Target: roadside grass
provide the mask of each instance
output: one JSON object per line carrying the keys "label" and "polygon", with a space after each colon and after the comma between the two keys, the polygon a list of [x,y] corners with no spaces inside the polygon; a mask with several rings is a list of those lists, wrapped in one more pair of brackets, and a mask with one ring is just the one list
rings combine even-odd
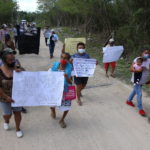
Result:
{"label": "roadside grass", "polygon": [[[60,39],[60,41],[64,42],[65,38],[69,38],[70,37],[74,38],[83,37],[93,39],[91,40],[87,40],[86,52],[90,55],[91,58],[96,58],[99,63],[99,65],[103,68],[104,68],[103,57],[102,52],[103,42],[102,43],[98,41],[106,41],[104,40],[104,35],[98,35],[96,34],[90,35],[83,32],[80,32],[80,34],[77,34],[77,31],[71,30],[71,28],[69,27],[61,27],[62,30],[64,30],[60,33],[58,35]],[[117,61],[116,65],[115,74],[116,78],[117,78],[123,82],[132,86],[133,86],[131,82],[131,72],[129,70],[132,64],[132,62],[137,56],[133,51],[133,55],[129,57],[131,58],[125,59],[121,58]],[[143,88],[143,90],[148,94],[146,95],[150,96],[150,89],[148,85],[144,85]],[[150,80],[150,74],[148,77],[148,80]],[[110,72],[111,70],[111,66],[109,70]],[[102,74],[105,75],[105,72]]]}

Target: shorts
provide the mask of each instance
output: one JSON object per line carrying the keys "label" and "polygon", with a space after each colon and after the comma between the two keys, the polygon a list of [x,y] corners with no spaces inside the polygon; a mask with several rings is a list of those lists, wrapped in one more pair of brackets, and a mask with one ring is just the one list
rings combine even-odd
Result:
{"label": "shorts", "polygon": [[111,64],[112,68],[116,68],[116,62],[112,62],[108,63],[105,63],[105,69],[108,69],[109,68],[109,64]]}
{"label": "shorts", "polygon": [[86,85],[88,81],[88,77],[78,77],[74,76],[74,83],[77,85],[81,84]]}
{"label": "shorts", "polygon": [[15,111],[21,111],[22,109],[22,107],[11,107],[11,103],[1,102],[0,103],[0,108],[2,109],[2,113],[5,117],[5,115],[9,115],[12,114],[12,110]]}

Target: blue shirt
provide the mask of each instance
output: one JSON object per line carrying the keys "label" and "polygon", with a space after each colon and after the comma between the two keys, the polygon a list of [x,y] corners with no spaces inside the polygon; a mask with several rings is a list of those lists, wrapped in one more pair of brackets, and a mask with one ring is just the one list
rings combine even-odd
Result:
{"label": "blue shirt", "polygon": [[71,58],[79,58],[90,59],[90,58],[89,54],[85,53],[83,54],[85,55],[81,55],[78,53],[76,53],[72,55]]}
{"label": "blue shirt", "polygon": [[18,36],[17,33],[17,29],[15,28],[13,29],[14,35],[14,36]]}

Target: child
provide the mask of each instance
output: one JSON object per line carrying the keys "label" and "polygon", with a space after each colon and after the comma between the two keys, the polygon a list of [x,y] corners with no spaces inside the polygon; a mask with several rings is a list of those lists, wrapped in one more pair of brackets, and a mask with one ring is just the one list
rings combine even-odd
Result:
{"label": "child", "polygon": [[[136,64],[133,65],[135,66],[133,66],[135,70],[141,70],[139,69],[144,68],[148,71],[148,70],[143,64],[142,66],[143,60],[142,58],[138,58]],[[142,72],[138,73],[134,73],[134,86],[139,83],[140,80],[142,76]]]}

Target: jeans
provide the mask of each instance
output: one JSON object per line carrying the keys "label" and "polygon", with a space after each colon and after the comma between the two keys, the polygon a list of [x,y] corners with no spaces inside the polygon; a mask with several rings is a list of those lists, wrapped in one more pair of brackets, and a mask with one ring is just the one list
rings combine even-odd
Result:
{"label": "jeans", "polygon": [[50,55],[53,55],[55,46],[55,44],[49,44]]}
{"label": "jeans", "polygon": [[128,99],[129,102],[133,100],[134,97],[137,93],[137,107],[139,107],[139,110],[143,109],[142,104],[142,85],[136,84],[134,87],[134,88],[130,95]]}
{"label": "jeans", "polygon": [[45,42],[47,46],[47,40],[49,39],[45,37]]}

